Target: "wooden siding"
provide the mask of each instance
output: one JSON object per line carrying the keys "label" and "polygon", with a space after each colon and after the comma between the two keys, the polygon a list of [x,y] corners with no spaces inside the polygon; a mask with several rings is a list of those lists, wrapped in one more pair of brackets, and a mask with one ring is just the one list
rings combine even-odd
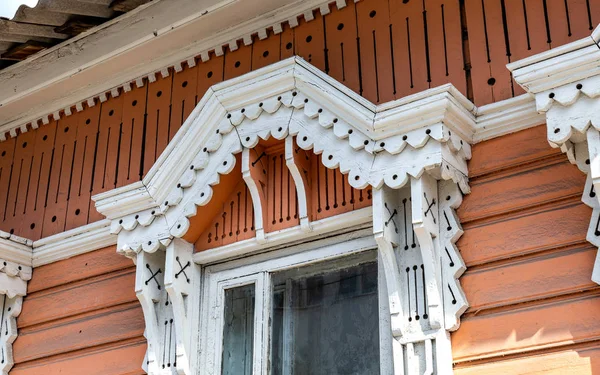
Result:
{"label": "wooden siding", "polygon": [[364,0],[357,3],[351,2],[340,10],[332,6],[329,14],[322,16],[315,11],[315,19],[309,22],[302,20],[296,28],[286,27],[277,36],[270,31],[267,38],[231,51],[226,46],[224,55],[184,69],[125,93],[55,121],[0,144],[0,229],[34,240],[102,219],[90,202],[90,196],[139,180],[149,169],[210,86],[294,55],[299,55],[372,102],[382,103],[449,82],[479,105],[512,97],[522,92],[512,80],[504,64],[589,35],[592,26],[600,22],[600,0],[514,0],[428,0],[422,1]]}
{"label": "wooden siding", "polygon": [[597,250],[585,240],[591,210],[580,201],[585,177],[560,151],[549,146],[545,138],[545,125],[475,145],[470,163],[472,193],[467,196],[458,211],[465,233],[457,244],[468,267],[461,279],[470,307],[463,317],[461,327],[451,336],[456,375],[485,374],[591,374],[600,369],[598,344],[600,340],[600,288],[590,279]]}
{"label": "wooden siding", "polygon": [[24,299],[22,312],[17,321],[19,335],[13,346],[15,365],[10,374],[18,375],[81,375],[135,375],[144,373],[141,368],[146,349],[143,315],[134,291],[135,268],[131,260],[117,254],[115,247],[109,247],[35,269],[29,285],[28,295]]}

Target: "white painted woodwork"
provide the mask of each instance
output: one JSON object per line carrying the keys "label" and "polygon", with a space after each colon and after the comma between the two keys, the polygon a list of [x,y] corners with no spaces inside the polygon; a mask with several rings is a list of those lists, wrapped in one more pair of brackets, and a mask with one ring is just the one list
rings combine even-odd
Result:
{"label": "white painted woodwork", "polygon": [[[7,375],[14,364],[12,346],[18,335],[16,319],[20,314],[22,306],[23,298],[27,293],[27,283],[32,278],[31,255],[31,248],[21,241],[17,242],[14,237],[4,232],[0,232],[0,369],[3,375]],[[15,259],[21,259],[26,258],[22,255],[29,253],[29,258],[27,262],[20,263],[12,261]]]}
{"label": "white painted woodwork", "polygon": [[[260,269],[263,260],[283,247],[294,262],[277,261],[282,268],[318,260],[307,254],[324,252],[312,240],[337,234],[332,250],[338,257],[362,249],[363,240],[379,250],[380,292],[386,311],[380,318],[382,370],[396,374],[430,373],[445,374],[452,371],[449,331],[458,329],[459,318],[468,306],[457,279],[465,269],[455,244],[462,232],[454,211],[469,190],[467,164],[475,124],[474,107],[449,84],[380,106],[375,106],[300,59],[292,58],[212,87],[142,182],[93,197],[99,211],[111,219],[111,233],[118,235],[118,252],[136,260],[138,276],[136,290],[145,313],[149,346],[147,364],[149,374],[167,374],[169,366],[179,374],[214,373],[220,371],[223,328],[223,295],[226,288],[253,283],[256,288],[256,305],[253,374],[266,373],[269,329],[265,315],[271,300],[270,277]],[[190,227],[189,217],[201,214],[221,176],[232,172],[241,152],[241,174],[251,194],[255,213],[256,237],[194,254],[192,246],[181,239]],[[309,181],[302,171],[304,161],[295,155],[294,145],[320,155],[325,168],[340,169],[354,188],[373,188],[373,207],[313,222],[308,215],[307,195]],[[260,141],[273,137],[285,144],[285,158],[298,192],[300,226],[266,234],[264,176],[253,162],[262,152]],[[241,259],[212,267],[201,278],[200,265],[234,258]],[[190,283],[174,276],[182,267],[189,267]],[[176,350],[164,342],[165,333],[175,336]],[[170,319],[176,320],[172,333]]]}

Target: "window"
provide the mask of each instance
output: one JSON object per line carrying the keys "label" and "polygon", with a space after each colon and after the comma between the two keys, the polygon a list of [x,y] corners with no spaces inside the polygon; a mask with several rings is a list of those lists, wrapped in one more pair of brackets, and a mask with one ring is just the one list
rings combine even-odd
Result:
{"label": "window", "polygon": [[203,312],[203,367],[206,374],[239,375],[266,373],[272,375],[325,374],[378,374],[380,367],[380,325],[387,321],[380,316],[377,250],[361,248],[353,250],[351,241],[281,257],[282,250],[247,259],[224,263],[206,268],[203,300],[209,301]]}

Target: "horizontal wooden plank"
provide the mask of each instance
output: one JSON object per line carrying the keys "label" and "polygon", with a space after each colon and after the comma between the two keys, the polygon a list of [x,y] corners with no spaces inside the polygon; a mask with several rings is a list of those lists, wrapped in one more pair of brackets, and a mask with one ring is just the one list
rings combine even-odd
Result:
{"label": "horizontal wooden plank", "polygon": [[582,194],[586,176],[575,166],[569,163],[567,159],[561,156],[560,159],[553,158],[549,165],[544,165],[538,168],[522,170],[518,168],[509,170],[512,173],[504,173],[471,182],[471,193],[466,196],[458,211],[461,222],[466,222],[489,216],[524,208],[571,196],[578,196]]}
{"label": "horizontal wooden plank", "polygon": [[32,363],[16,364],[11,371],[11,375],[83,375],[132,375],[145,374],[141,368],[147,346],[143,337],[141,339],[104,347],[91,351],[77,352],[73,355],[54,357]]}
{"label": "horizontal wooden plank", "polygon": [[592,270],[598,249],[590,246],[563,251],[541,254],[537,256],[528,257],[520,261],[467,271],[461,278],[461,283],[470,305],[469,312],[476,312],[482,309],[520,303],[588,289],[598,285],[591,281]]}
{"label": "horizontal wooden plank", "polygon": [[49,264],[34,269],[32,279],[28,285],[28,292],[31,293],[41,290],[103,274],[105,273],[127,268],[132,266],[131,260],[123,256],[117,254],[115,245],[103,249],[97,250],[68,259]]}
{"label": "horizontal wooden plank", "polygon": [[600,305],[600,296],[587,294],[573,299],[555,300],[550,300],[543,304],[526,306],[494,313],[468,317],[462,320],[460,329],[452,334],[453,357],[455,362],[459,362],[506,355],[518,352],[537,350],[555,345],[560,345],[591,340],[596,340],[600,338],[600,321],[599,317]]}
{"label": "horizontal wooden plank", "polygon": [[492,222],[482,223],[472,226],[465,226],[465,233],[460,239],[457,245],[465,262],[469,266],[526,254],[538,251],[580,243],[584,243],[591,215],[591,209],[580,202],[566,202],[562,204],[536,210],[531,213],[524,213],[503,218]]}
{"label": "horizontal wooden plank", "polygon": [[128,304],[116,308],[104,310],[96,314],[89,314],[72,319],[57,321],[39,328],[21,330],[18,337],[13,346],[15,362],[22,362],[103,344],[141,336],[145,328],[141,307],[135,304]]}
{"label": "horizontal wooden plank", "polygon": [[597,344],[591,347],[577,348],[556,352],[524,357],[514,358],[493,363],[483,363],[472,366],[460,368],[455,368],[454,375],[508,375],[591,375],[600,373],[600,348]]}
{"label": "horizontal wooden plank", "polygon": [[135,294],[135,269],[130,268],[121,271],[83,280],[79,282],[67,284],[52,289],[47,292],[44,291],[27,295],[24,300],[22,312],[17,321],[19,328],[63,318],[78,314],[138,300]]}
{"label": "horizontal wooden plank", "polygon": [[560,154],[561,150],[551,148],[547,141],[546,125],[542,125],[525,130],[479,143],[473,146],[472,151],[472,158],[469,164],[469,175],[473,177],[477,176],[529,162],[541,159],[550,155]]}

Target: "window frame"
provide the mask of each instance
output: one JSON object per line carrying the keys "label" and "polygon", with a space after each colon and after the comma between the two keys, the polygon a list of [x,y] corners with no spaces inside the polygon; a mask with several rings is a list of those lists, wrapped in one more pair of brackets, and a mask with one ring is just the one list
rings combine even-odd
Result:
{"label": "window frame", "polygon": [[[339,236],[334,242],[324,243],[315,242],[293,246],[241,259],[229,261],[205,267],[203,274],[203,284],[201,300],[206,302],[202,303],[200,337],[202,357],[200,374],[205,375],[221,374],[223,342],[224,305],[223,300],[226,289],[251,284],[255,284],[255,314],[254,318],[253,375],[269,375],[272,314],[271,301],[273,274],[295,268],[304,267],[319,263],[330,262],[369,251],[379,252],[373,236],[367,236],[349,239],[348,236]],[[382,336],[390,330],[388,304],[382,265],[378,252],[376,256],[378,275],[378,289],[380,346],[379,348],[381,372],[391,360],[391,352],[386,349]]]}

